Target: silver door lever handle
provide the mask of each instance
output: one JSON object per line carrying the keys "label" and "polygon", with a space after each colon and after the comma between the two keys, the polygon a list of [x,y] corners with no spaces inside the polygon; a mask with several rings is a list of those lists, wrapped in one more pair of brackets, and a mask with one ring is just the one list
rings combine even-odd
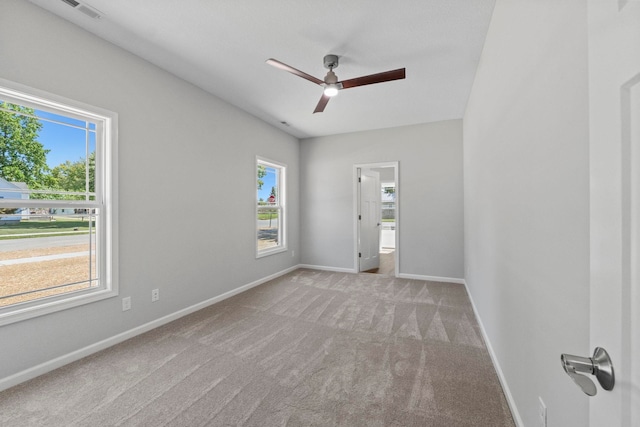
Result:
{"label": "silver door lever handle", "polygon": [[590,374],[595,376],[602,388],[608,391],[613,389],[615,382],[615,377],[613,367],[609,355],[603,348],[597,347],[594,351],[593,357],[589,358],[567,354],[562,354],[561,359],[562,365],[564,370],[581,389],[586,394],[590,396],[596,395],[597,391],[595,384],[589,378],[582,374]]}

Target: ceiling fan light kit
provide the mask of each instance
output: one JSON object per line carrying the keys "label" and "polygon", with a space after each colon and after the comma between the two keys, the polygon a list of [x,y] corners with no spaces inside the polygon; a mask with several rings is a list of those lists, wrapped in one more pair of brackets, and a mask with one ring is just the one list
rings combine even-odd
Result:
{"label": "ceiling fan light kit", "polygon": [[405,68],[398,69],[342,81],[338,81],[338,76],[332,71],[339,66],[339,56],[331,54],[324,56],[323,62],[325,67],[329,70],[323,81],[317,78],[272,58],[268,59],[265,63],[298,76],[324,87],[324,92],[313,113],[323,112],[330,98],[336,95],[340,90],[345,89],[372,84],[386,82],[405,78]]}
{"label": "ceiling fan light kit", "polygon": [[329,84],[325,87],[324,92],[324,94],[327,96],[332,97],[338,94],[339,89],[338,88],[336,84]]}

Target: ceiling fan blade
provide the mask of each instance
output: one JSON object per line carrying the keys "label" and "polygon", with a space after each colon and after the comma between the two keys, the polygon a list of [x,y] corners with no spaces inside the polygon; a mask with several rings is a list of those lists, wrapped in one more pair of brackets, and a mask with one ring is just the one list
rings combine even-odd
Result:
{"label": "ceiling fan blade", "polygon": [[330,98],[329,96],[323,94],[316,107],[313,113],[315,114],[316,113],[323,112]]}
{"label": "ceiling fan blade", "polygon": [[406,78],[405,77],[405,68],[398,69],[384,72],[341,81],[342,89],[346,89],[355,87],[384,82],[402,79]]}
{"label": "ceiling fan blade", "polygon": [[272,58],[271,58],[266,61],[267,65],[268,64],[275,67],[293,74],[303,78],[319,85],[323,85],[324,81],[308,74]]}

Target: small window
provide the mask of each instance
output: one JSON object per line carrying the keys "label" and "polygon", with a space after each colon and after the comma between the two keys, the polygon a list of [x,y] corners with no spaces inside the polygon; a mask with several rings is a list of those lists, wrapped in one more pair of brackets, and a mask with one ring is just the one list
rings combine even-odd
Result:
{"label": "small window", "polygon": [[286,214],[285,203],[286,198],[285,183],[285,177],[286,165],[258,158],[256,171],[257,181],[257,202],[256,206],[257,224],[257,243],[256,254],[260,257],[286,250],[285,231],[285,218]]}
{"label": "small window", "polygon": [[115,157],[117,116],[113,113],[0,80],[0,278],[0,325],[24,319],[117,295],[114,236],[115,214]]}

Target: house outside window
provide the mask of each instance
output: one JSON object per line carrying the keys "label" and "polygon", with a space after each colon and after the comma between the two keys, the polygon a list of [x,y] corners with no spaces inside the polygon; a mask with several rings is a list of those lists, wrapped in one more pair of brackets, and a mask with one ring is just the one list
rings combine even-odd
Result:
{"label": "house outside window", "polygon": [[258,157],[256,161],[256,174],[257,188],[256,211],[257,224],[256,229],[256,257],[261,257],[281,252],[286,250],[286,232],[285,227],[286,207],[286,194],[285,183],[286,165]]}
{"label": "house outside window", "polygon": [[0,325],[10,323],[117,295],[116,190],[117,114],[0,79],[0,201]]}
{"label": "house outside window", "polygon": [[395,191],[395,183],[383,183],[381,186],[381,192],[382,190],[381,199],[382,213],[381,217],[384,222],[395,222],[395,212],[396,208]]}

